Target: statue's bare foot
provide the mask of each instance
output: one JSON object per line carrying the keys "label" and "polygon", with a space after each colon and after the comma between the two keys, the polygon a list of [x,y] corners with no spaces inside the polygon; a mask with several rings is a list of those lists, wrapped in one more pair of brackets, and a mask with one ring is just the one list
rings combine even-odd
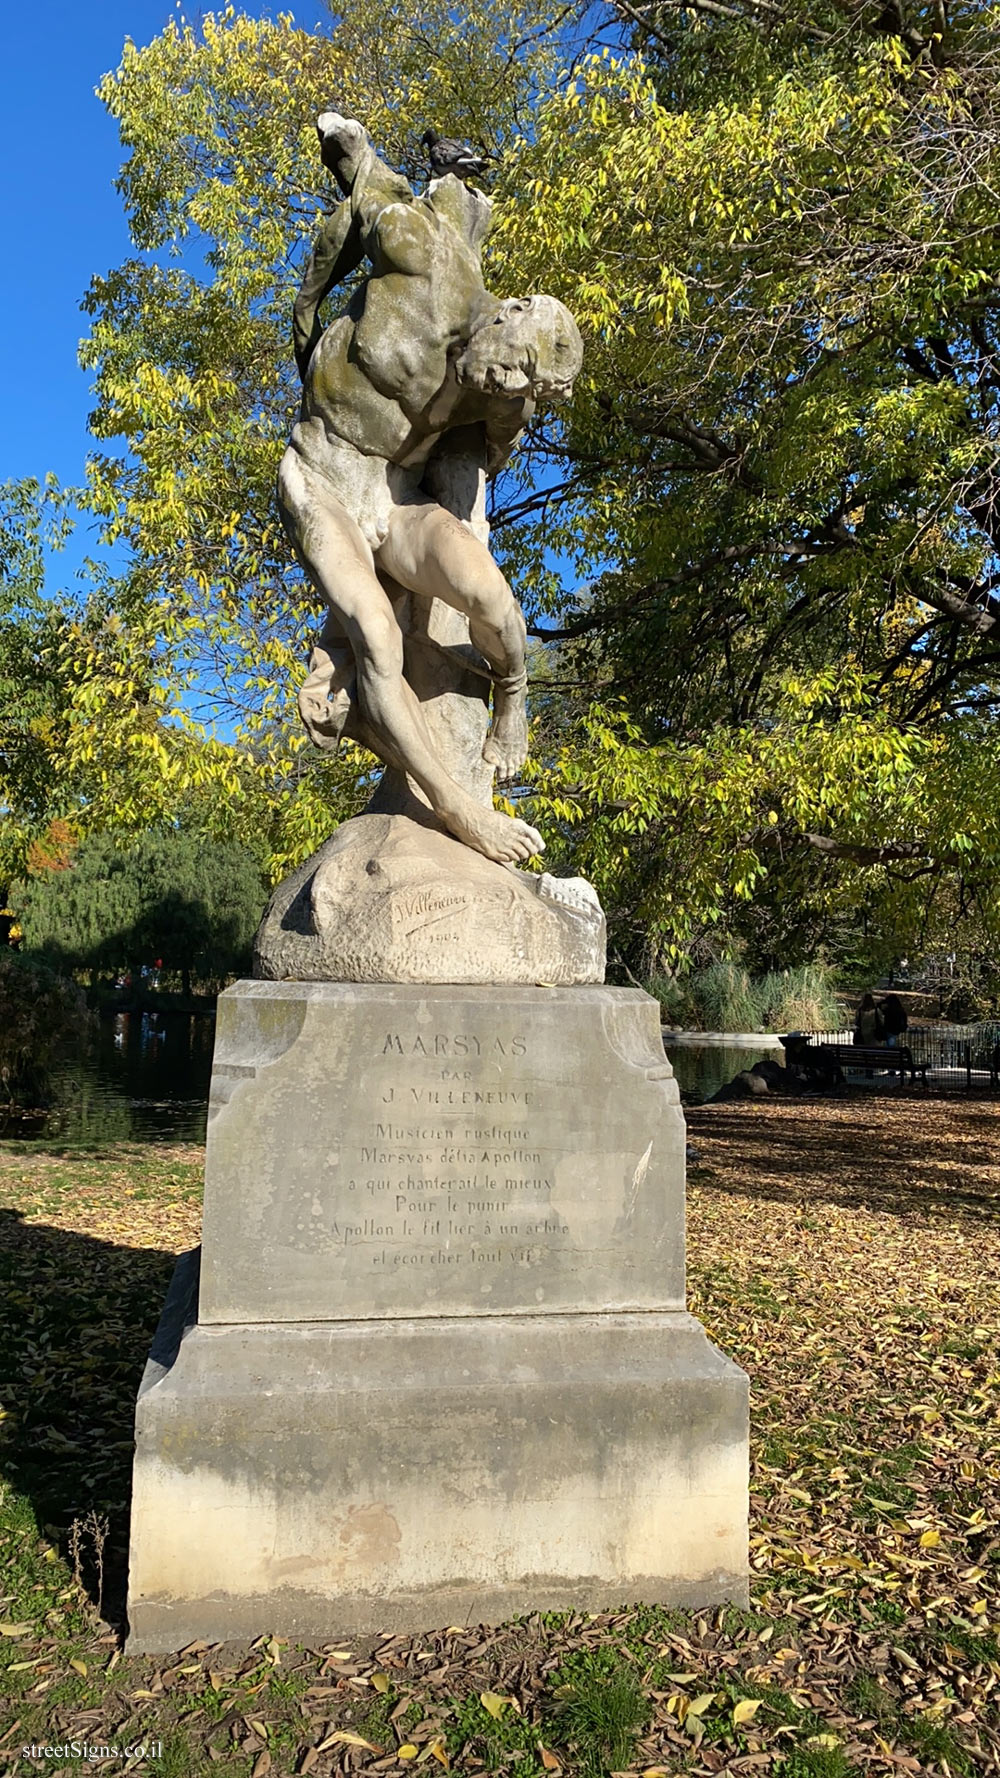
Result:
{"label": "statue's bare foot", "polygon": [[505,696],[498,688],[494,694],[494,717],[482,750],[483,760],[497,768],[497,782],[506,783],[515,779],[526,757],[528,746],[528,733],[523,691],[519,696]]}
{"label": "statue's bare foot", "polygon": [[456,813],[440,816],[455,837],[497,863],[521,863],[544,851],[544,843],[538,832],[524,821],[477,805],[471,801]]}

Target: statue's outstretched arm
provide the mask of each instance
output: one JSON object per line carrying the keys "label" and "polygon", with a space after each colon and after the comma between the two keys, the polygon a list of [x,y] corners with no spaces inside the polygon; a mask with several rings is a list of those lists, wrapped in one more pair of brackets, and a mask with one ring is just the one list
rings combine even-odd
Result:
{"label": "statue's outstretched arm", "polygon": [[305,379],[312,353],[323,331],[318,310],[330,291],[354,271],[365,256],[359,229],[349,201],[344,200],[320,227],[294,307],[293,318],[293,337],[296,362],[301,379]]}
{"label": "statue's outstretched arm", "polygon": [[379,158],[363,125],[332,111],[323,113],[317,121],[323,162],[333,173],[349,202],[364,249],[376,268],[425,273],[428,268],[429,216],[415,202],[414,193],[407,180]]}
{"label": "statue's outstretched arm", "polygon": [[414,194],[407,180],[387,166],[377,155],[366,130],[358,121],[331,111],[321,114],[317,121],[323,163],[334,175],[364,231],[370,227],[380,208],[391,203],[413,203]]}

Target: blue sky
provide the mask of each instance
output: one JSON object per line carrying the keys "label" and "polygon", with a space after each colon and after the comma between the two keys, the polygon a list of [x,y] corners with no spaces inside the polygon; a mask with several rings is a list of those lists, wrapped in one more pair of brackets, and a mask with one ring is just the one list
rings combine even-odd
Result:
{"label": "blue sky", "polygon": [[[116,128],[93,91],[104,73],[118,66],[125,37],[147,44],[180,9],[173,0],[22,0],[5,10],[0,95],[0,239],[3,243],[5,276],[0,287],[0,480],[53,471],[64,484],[82,482],[88,447],[89,377],[77,366],[77,344],[87,326],[79,304],[93,274],[111,269],[131,251],[122,205],[113,185],[122,158]],[[57,566],[57,578],[67,580],[77,559],[94,548],[94,540],[79,536]],[[244,0],[241,9],[258,17],[293,9],[288,3]],[[324,10],[317,0],[306,8],[311,21]],[[183,0],[183,9],[192,17],[191,0]]]}
{"label": "blue sky", "polygon": [[[116,127],[93,90],[105,73],[119,66],[124,40],[148,44],[172,18],[201,16],[192,0],[19,0],[5,18],[0,80],[0,228],[6,276],[0,284],[0,481],[53,471],[63,485],[82,484],[88,450],[87,416],[93,404],[88,375],[77,364],[78,343],[88,323],[79,305],[93,275],[115,267],[132,251],[121,201],[113,185],[123,158]],[[100,553],[93,521],[81,523],[67,548],[50,560],[49,591],[71,586],[85,555]],[[310,29],[329,23],[331,14],[321,0],[239,0],[240,10],[259,17],[289,11]]]}

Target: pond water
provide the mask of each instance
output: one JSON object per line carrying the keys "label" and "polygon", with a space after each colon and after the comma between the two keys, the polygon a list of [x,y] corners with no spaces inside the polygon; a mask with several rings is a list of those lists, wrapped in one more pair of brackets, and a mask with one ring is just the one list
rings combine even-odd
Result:
{"label": "pond water", "polygon": [[770,1044],[751,1045],[701,1044],[694,1043],[672,1044],[667,1040],[665,1045],[667,1057],[672,1067],[683,1101],[692,1104],[703,1104],[740,1072],[750,1068],[765,1057],[779,1062],[783,1061],[783,1051]]}
{"label": "pond water", "polygon": [[100,1018],[96,1043],[87,1057],[63,1062],[55,1073],[52,1104],[43,1112],[0,1117],[0,1138],[57,1142],[71,1146],[99,1147],[122,1141],[199,1143],[204,1140],[214,1038],[214,1014],[143,1013]]}
{"label": "pond water", "polygon": [[[96,1044],[89,1057],[63,1063],[56,1072],[52,1105],[43,1112],[0,1117],[0,1139],[51,1141],[70,1146],[100,1147],[122,1141],[202,1143],[205,1133],[215,1025],[213,1014],[121,1014],[101,1019]],[[668,1044],[667,1053],[685,1103],[703,1103],[737,1074],[766,1056],[780,1060],[781,1052],[768,1045]]]}

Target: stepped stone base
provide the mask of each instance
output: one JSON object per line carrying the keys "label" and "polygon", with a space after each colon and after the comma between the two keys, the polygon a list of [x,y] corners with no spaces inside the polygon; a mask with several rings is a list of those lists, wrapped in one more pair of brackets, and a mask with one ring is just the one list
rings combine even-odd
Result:
{"label": "stepped stone base", "polygon": [[697,1321],[683,1313],[202,1327],[192,1324],[196,1255],[185,1256],[155,1350],[170,1368],[151,1359],[138,1401],[130,1609],[132,1651],[176,1650],[192,1640],[244,1640],[267,1631],[300,1639],[492,1621],[535,1609],[599,1609],[637,1601],[698,1606],[747,1600],[747,1379],[711,1346]]}

